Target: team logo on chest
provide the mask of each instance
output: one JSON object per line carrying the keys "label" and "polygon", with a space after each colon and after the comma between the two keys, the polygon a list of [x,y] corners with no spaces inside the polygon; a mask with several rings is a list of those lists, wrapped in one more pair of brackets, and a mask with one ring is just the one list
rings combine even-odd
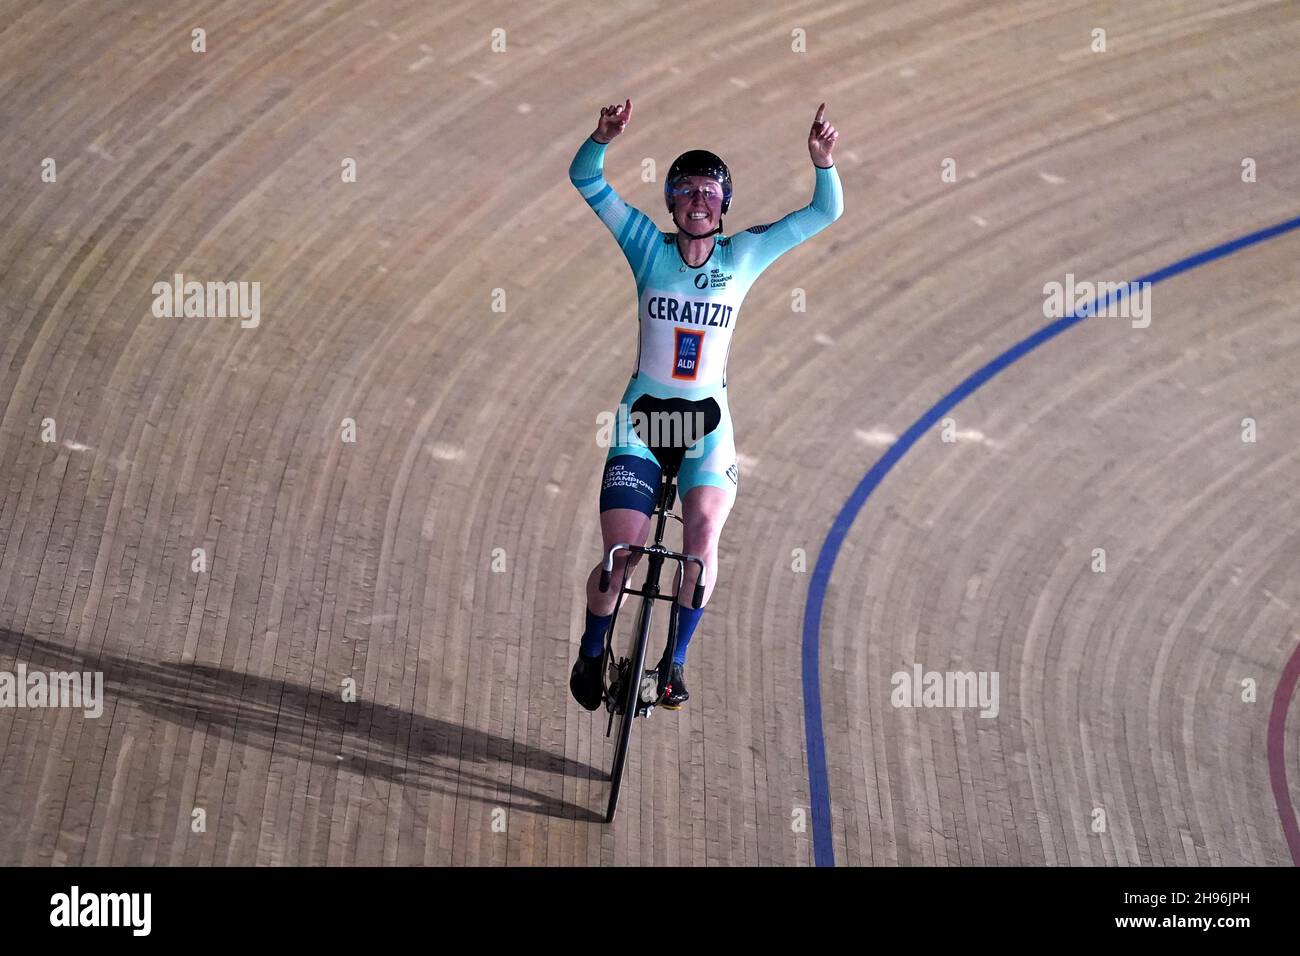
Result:
{"label": "team logo on chest", "polygon": [[696,380],[698,375],[704,332],[676,328],[675,333],[675,361],[672,378],[682,380]]}
{"label": "team logo on chest", "polygon": [[678,298],[672,294],[660,295],[651,294],[646,300],[644,313],[645,317],[652,320],[721,328],[729,328],[735,310],[734,306],[720,299],[696,299]]}

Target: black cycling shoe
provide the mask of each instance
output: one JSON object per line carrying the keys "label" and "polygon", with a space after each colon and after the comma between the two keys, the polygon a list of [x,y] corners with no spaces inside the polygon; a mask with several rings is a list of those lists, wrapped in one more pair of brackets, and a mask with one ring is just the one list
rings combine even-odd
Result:
{"label": "black cycling shoe", "polygon": [[674,662],[671,666],[668,683],[662,705],[666,710],[679,710],[690,697],[684,682],[683,665]]}
{"label": "black cycling shoe", "polygon": [[585,657],[580,653],[572,668],[570,680],[570,690],[575,700],[588,711],[594,711],[600,707],[603,699],[603,683],[601,669],[603,654],[594,658]]}

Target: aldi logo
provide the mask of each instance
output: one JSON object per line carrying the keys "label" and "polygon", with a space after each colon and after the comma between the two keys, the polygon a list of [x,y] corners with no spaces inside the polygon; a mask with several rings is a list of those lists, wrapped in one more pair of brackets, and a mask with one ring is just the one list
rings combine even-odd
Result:
{"label": "aldi logo", "polygon": [[673,379],[697,380],[704,332],[675,328],[675,364],[672,375]]}

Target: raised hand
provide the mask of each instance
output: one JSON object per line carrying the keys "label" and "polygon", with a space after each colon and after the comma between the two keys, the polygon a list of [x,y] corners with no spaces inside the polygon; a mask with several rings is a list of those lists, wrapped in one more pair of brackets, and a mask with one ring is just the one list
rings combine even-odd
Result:
{"label": "raised hand", "polygon": [[832,150],[838,138],[838,133],[834,126],[824,120],[825,106],[824,101],[818,109],[809,134],[808,145],[811,158],[815,165],[825,168],[833,165]]}
{"label": "raised hand", "polygon": [[597,129],[592,135],[600,143],[608,143],[625,129],[630,119],[632,111],[632,104],[629,97],[624,105],[611,105],[602,109]]}

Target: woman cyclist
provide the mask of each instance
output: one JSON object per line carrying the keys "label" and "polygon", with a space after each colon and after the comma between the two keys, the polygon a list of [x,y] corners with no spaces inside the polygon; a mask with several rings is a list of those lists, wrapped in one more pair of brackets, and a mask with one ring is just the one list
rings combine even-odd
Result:
{"label": "woman cyclist", "polygon": [[[605,147],[626,129],[633,110],[631,99],[602,109],[598,126],[577,152],[569,169],[570,181],[616,238],[634,274],[638,295],[639,343],[637,363],[620,405],[602,482],[600,515],[604,554],[617,543],[645,544],[661,474],[656,438],[643,434],[645,418],[666,412],[680,417],[688,443],[677,478],[683,510],[683,551],[700,557],[706,565],[704,605],[716,584],[718,541],[738,487],[738,469],[726,391],[726,363],[742,300],[755,279],[781,255],[834,222],[842,213],[841,185],[830,155],[839,134],[824,118],[825,104],[819,106],[808,137],[809,154],[816,169],[812,203],[776,221],[728,237],[721,222],[732,201],[732,180],[727,166],[713,153],[693,149],[674,161],[665,180],[665,200],[677,231],[661,233],[644,213],[624,202],[603,177]],[[605,637],[620,590],[599,591],[599,563],[588,576],[586,624],[569,685],[574,698],[589,711],[602,703],[601,665]],[[677,644],[673,660],[659,659],[659,673],[670,670],[663,707],[678,709],[688,698],[683,672],[687,650],[703,610],[689,607],[699,570],[688,563],[675,604]],[[621,552],[614,557],[614,581],[620,580],[626,563],[638,560]],[[635,428],[639,411],[642,430]]]}

